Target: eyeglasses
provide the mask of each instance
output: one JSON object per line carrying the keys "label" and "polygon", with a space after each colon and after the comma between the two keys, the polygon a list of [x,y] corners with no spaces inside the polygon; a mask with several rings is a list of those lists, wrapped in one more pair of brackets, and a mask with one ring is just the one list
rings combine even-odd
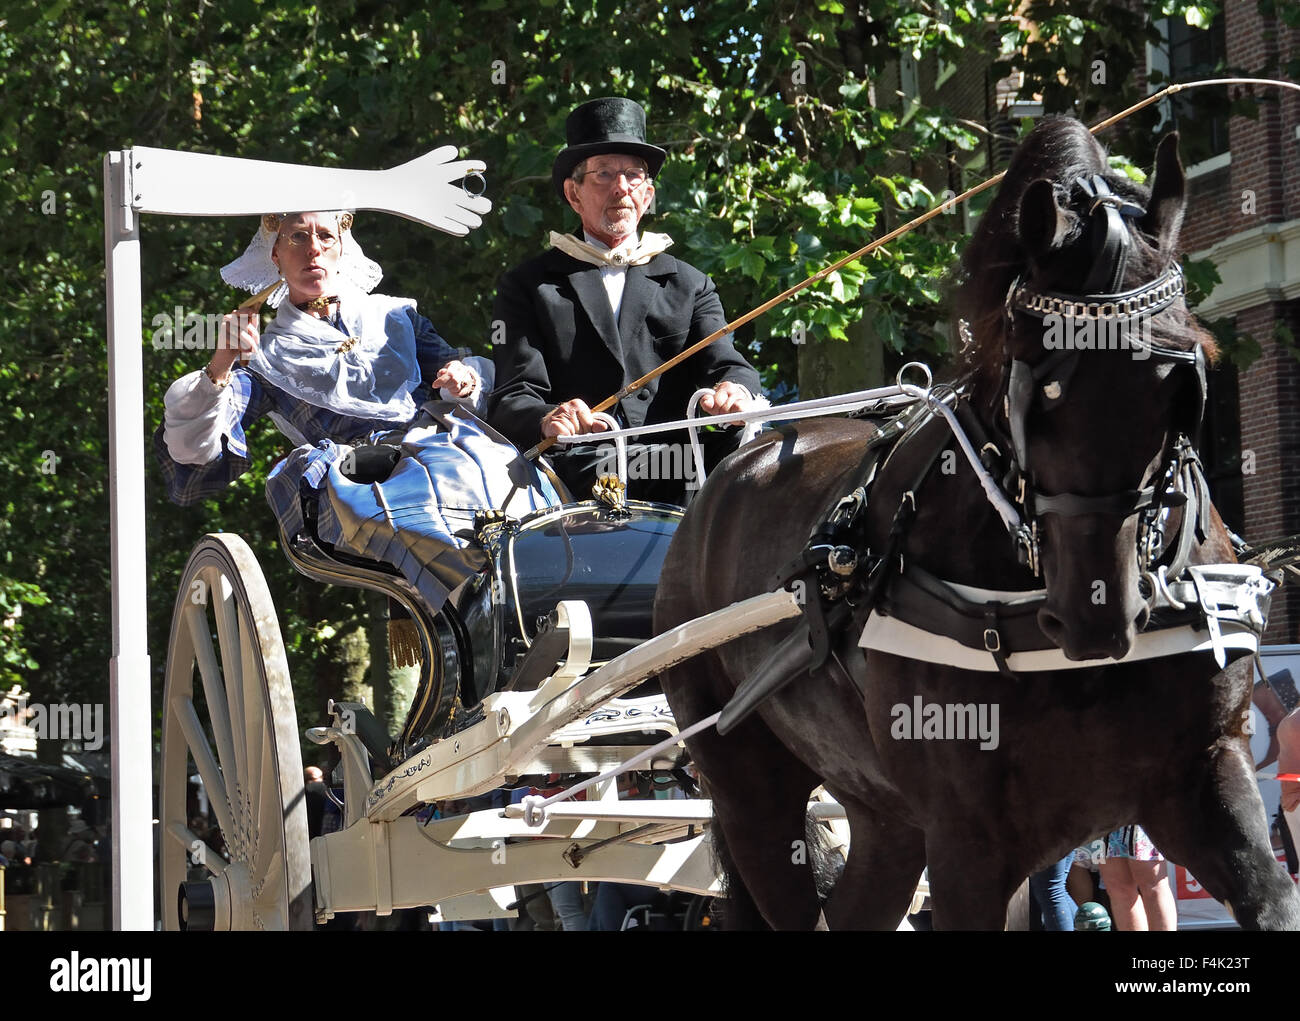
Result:
{"label": "eyeglasses", "polygon": [[317,240],[322,250],[328,250],[338,243],[338,237],[329,231],[313,232],[305,230],[296,230],[286,234],[279,234],[293,246],[306,246],[310,244],[313,237]]}
{"label": "eyeglasses", "polygon": [[625,177],[630,188],[634,190],[645,184],[650,179],[647,170],[641,167],[631,166],[620,170],[604,169],[583,172],[580,176],[584,178],[593,178],[598,185],[603,188],[611,187],[621,177]]}

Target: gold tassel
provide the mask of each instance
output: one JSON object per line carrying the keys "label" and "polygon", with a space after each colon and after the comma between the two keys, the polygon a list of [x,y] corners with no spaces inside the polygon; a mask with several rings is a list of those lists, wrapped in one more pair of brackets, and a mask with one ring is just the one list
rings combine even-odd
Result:
{"label": "gold tassel", "polygon": [[414,620],[407,617],[403,618],[390,619],[388,623],[389,651],[390,667],[394,669],[421,665],[421,649],[418,630]]}

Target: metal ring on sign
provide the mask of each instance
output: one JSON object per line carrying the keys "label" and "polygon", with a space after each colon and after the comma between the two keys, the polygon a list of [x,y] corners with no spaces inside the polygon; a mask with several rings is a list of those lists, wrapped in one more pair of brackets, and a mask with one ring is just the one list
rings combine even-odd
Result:
{"label": "metal ring on sign", "polygon": [[[480,197],[485,193],[487,185],[485,175],[480,171],[474,171],[465,175],[462,181],[462,190],[468,195],[472,197]],[[480,183],[480,187],[476,191],[467,186],[471,179],[476,179]]]}
{"label": "metal ring on sign", "polygon": [[925,382],[923,386],[917,386],[917,389],[930,390],[933,384],[933,378],[930,369],[924,363],[913,361],[905,364],[901,367],[896,377],[896,383],[900,389],[906,385],[903,378],[904,374],[910,369],[914,368],[920,371],[925,376]]}

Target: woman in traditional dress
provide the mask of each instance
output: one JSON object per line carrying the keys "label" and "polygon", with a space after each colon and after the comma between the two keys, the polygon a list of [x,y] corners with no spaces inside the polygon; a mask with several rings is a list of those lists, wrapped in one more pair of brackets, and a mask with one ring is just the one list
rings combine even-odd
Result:
{"label": "woman in traditional dress", "polygon": [[[352,214],[345,212],[311,212],[288,215],[267,214],[244,255],[221,270],[225,281],[255,293],[280,280],[280,288],[266,300],[278,313],[261,339],[255,315],[232,313],[223,319],[221,342],[207,366],[176,381],[167,391],[159,451],[171,500],[185,506],[218,493],[249,468],[246,427],[267,414],[295,445],[320,441],[349,442],[408,424],[416,415],[415,395],[423,384],[447,389],[443,396],[474,399],[490,387],[492,363],[479,357],[463,363],[411,300],[370,294],[383,273],[363,252],[351,234]],[[236,367],[242,351],[248,358],[248,369]]]}
{"label": "woman in traditional dress", "polygon": [[[462,360],[409,299],[370,293],[383,274],[353,238],[350,211],[266,214],[245,254],[221,270],[226,283],[258,293],[281,281],[266,302],[278,311],[264,333],[259,333],[256,316],[234,313],[223,319],[222,342],[205,368],[182,377],[170,386],[155,444],[171,500],[184,506],[217,494],[250,467],[246,428],[265,415],[298,447],[269,476],[267,495],[286,535],[295,536],[304,526],[300,496],[320,495],[319,537],[354,553],[391,562],[419,587],[435,613],[451,588],[474,564],[471,524],[476,510],[506,507],[514,517],[561,501],[555,490],[526,466],[504,438],[466,412],[480,406],[493,381],[492,361],[474,356]],[[391,471],[357,481],[354,466],[376,444]],[[426,404],[436,391],[453,404]]]}

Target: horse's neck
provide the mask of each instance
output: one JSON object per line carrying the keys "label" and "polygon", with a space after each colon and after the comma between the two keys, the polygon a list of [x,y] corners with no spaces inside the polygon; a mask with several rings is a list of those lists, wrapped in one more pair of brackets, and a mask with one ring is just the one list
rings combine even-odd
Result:
{"label": "horse's neck", "polygon": [[940,420],[901,444],[883,467],[872,494],[871,534],[874,548],[883,548],[898,508],[912,492],[917,509],[906,533],[902,550],[905,560],[949,581],[992,589],[1027,590],[1041,586],[1031,573],[1018,563],[1012,541],[997,512],[989,502],[971,466],[946,425]]}

